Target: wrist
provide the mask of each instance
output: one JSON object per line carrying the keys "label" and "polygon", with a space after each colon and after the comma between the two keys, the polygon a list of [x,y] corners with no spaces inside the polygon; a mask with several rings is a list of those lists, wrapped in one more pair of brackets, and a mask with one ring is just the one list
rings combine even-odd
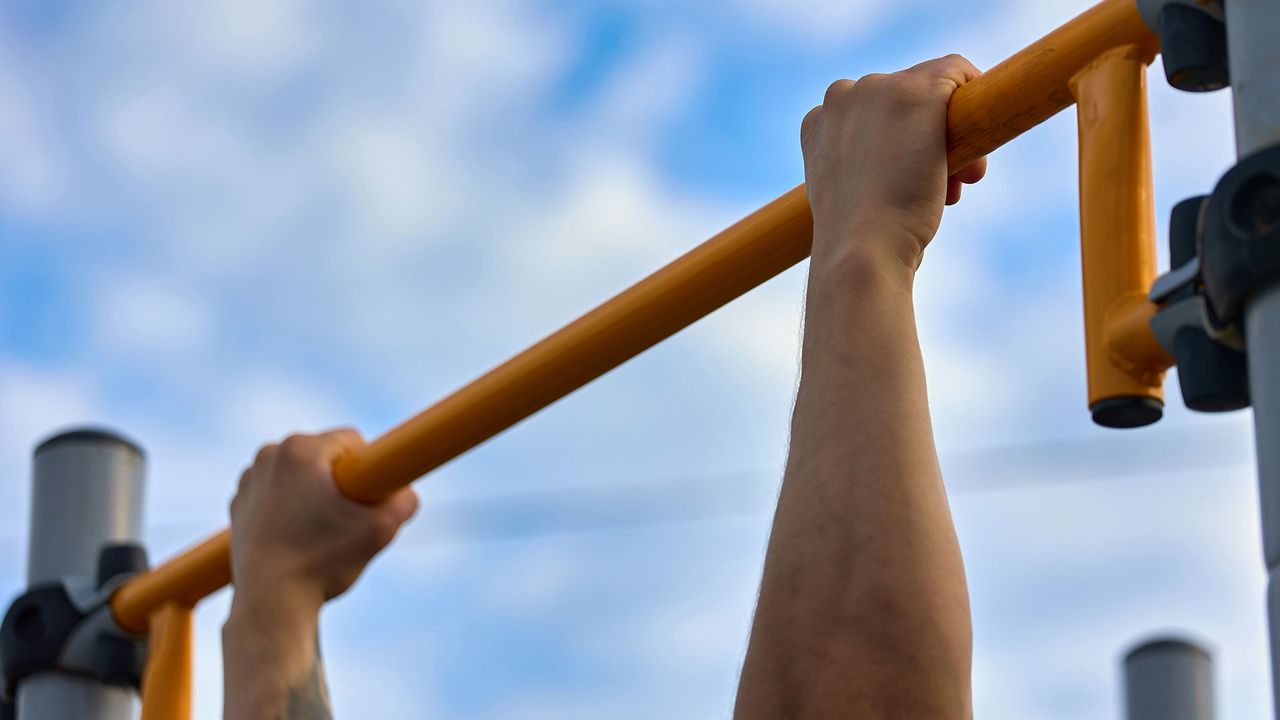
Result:
{"label": "wrist", "polygon": [[868,230],[838,236],[831,230],[815,231],[813,251],[809,270],[808,289],[811,307],[823,307],[846,296],[864,301],[870,296],[911,294],[919,261],[919,250],[912,250],[904,236],[896,235],[891,231]]}
{"label": "wrist", "polygon": [[224,711],[226,718],[283,717],[289,702],[289,693],[316,663],[319,623],[319,606],[285,587],[274,588],[269,592],[252,587],[236,586],[231,609],[222,629],[224,684]]}
{"label": "wrist", "polygon": [[256,582],[247,579],[235,585],[233,593],[231,607],[224,629],[224,636],[242,633],[255,637],[285,638],[296,637],[304,638],[309,642],[314,635],[318,624],[319,611],[323,604],[323,597],[317,592],[300,585],[283,581],[270,581]]}
{"label": "wrist", "polygon": [[806,296],[798,405],[816,389],[818,397],[824,395],[831,382],[842,382],[849,377],[849,363],[855,362],[876,374],[893,373],[905,343],[914,341],[915,315],[913,295],[914,270],[904,265],[886,245],[867,238],[860,238],[859,242],[849,243],[828,255],[815,257],[811,265]]}

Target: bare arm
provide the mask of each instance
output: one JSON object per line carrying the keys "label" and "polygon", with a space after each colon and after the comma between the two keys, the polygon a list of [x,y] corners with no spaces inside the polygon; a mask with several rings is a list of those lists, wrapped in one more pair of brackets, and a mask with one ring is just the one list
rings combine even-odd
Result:
{"label": "bare arm", "polygon": [[945,144],[946,105],[954,89],[978,73],[967,61],[953,56],[892,75],[833,83],[823,104],[805,119],[802,135],[815,232],[806,310],[801,380],[793,417],[790,454],[766,558],[760,596],[738,694],[736,720],[855,718],[970,718],[971,625],[963,566],[934,449],[922,360],[915,327],[912,286],[922,251],[937,230],[943,206],[959,199],[960,182],[977,182],[986,168],[982,162],[948,179]]}
{"label": "bare arm", "polygon": [[318,618],[322,604],[348,590],[372,558],[392,540],[399,528],[417,509],[417,497],[407,488],[380,505],[363,505],[344,498],[336,488],[331,473],[333,460],[364,442],[353,430],[342,430],[315,436],[293,435],[279,445],[266,445],[243,476],[232,506],[232,567],[235,590],[230,614],[223,630],[224,682],[224,716],[229,720],[328,720],[333,718],[319,649]]}

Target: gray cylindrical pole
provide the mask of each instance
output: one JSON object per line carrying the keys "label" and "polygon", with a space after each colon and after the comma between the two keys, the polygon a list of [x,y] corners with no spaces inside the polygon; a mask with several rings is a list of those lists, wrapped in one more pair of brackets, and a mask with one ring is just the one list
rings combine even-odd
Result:
{"label": "gray cylindrical pole", "polygon": [[[1245,330],[1248,353],[1250,390],[1254,414],[1265,558],[1269,576],[1268,609],[1271,625],[1270,640],[1275,717],[1280,718],[1280,286],[1272,286],[1255,295],[1245,310]],[[1225,5],[1237,151],[1240,158],[1280,142],[1280,71],[1280,44],[1275,41],[1280,32],[1280,3],[1275,0],[1230,0]]]}
{"label": "gray cylindrical pole", "polygon": [[1280,287],[1274,286],[1254,298],[1246,311],[1246,332],[1249,363],[1249,376],[1251,400],[1254,407],[1255,443],[1257,456],[1264,552],[1268,575],[1267,605],[1270,622],[1270,640],[1273,699],[1276,717],[1280,719]]}
{"label": "gray cylindrical pole", "polygon": [[1237,155],[1243,157],[1280,141],[1280,76],[1275,70],[1280,64],[1280,43],[1276,43],[1276,34],[1280,29],[1280,4],[1272,0],[1229,0],[1225,5],[1228,40],[1228,54],[1233,95]]}
{"label": "gray cylindrical pole", "polygon": [[1160,639],[1144,643],[1128,653],[1124,660],[1126,707],[1126,720],[1214,720],[1212,668],[1212,659],[1207,651],[1187,641],[1176,639]]}
{"label": "gray cylindrical pole", "polygon": [[[144,472],[144,457],[140,448],[122,437],[98,430],[78,430],[57,435],[35,448],[27,582],[32,585],[68,577],[94,578],[100,548],[106,543],[137,542],[141,540]],[[135,695],[127,689],[105,685],[88,678],[46,672],[25,679],[17,689],[17,720],[42,720],[60,718],[83,718],[87,720],[130,720],[135,714]]]}

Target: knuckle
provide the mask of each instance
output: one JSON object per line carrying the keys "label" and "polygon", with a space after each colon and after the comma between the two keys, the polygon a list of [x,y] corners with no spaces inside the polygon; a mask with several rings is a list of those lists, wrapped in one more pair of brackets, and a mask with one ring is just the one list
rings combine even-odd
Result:
{"label": "knuckle", "polygon": [[831,104],[839,102],[849,91],[856,84],[848,79],[838,79],[829,85],[824,95],[824,104]]}
{"label": "knuckle", "polygon": [[264,464],[270,460],[277,448],[277,445],[273,443],[269,443],[260,447],[255,456],[254,463],[255,465]]}
{"label": "knuckle", "polygon": [[300,464],[306,461],[309,456],[307,438],[304,436],[295,434],[289,436],[283,440],[279,447],[281,457],[286,461],[292,463]]}
{"label": "knuckle", "polygon": [[325,439],[334,442],[347,446],[353,446],[363,444],[363,438],[359,431],[352,427],[348,426],[343,426],[332,430],[325,434]]}
{"label": "knuckle", "polygon": [[873,73],[861,77],[852,89],[852,94],[860,96],[872,95],[882,90],[885,84],[890,81],[891,76],[883,73]]}
{"label": "knuckle", "polygon": [[969,72],[975,74],[980,72],[978,67],[964,55],[957,53],[953,53],[947,56],[948,62]]}

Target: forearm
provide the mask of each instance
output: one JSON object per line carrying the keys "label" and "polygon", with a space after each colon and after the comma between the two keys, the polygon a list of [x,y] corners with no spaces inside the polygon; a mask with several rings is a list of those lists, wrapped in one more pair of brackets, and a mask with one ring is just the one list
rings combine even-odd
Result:
{"label": "forearm", "polygon": [[909,276],[904,266],[875,257],[815,258],[810,279],[802,377],[794,414],[789,459],[769,547],[755,624],[743,674],[737,718],[882,717],[955,718],[967,716],[971,634],[963,568],[936,459],[928,411],[923,364],[916,334]]}
{"label": "forearm", "polygon": [[224,685],[224,717],[228,720],[331,720],[332,713],[319,650],[318,623],[319,605],[279,597],[245,596],[238,591],[223,631]]}

